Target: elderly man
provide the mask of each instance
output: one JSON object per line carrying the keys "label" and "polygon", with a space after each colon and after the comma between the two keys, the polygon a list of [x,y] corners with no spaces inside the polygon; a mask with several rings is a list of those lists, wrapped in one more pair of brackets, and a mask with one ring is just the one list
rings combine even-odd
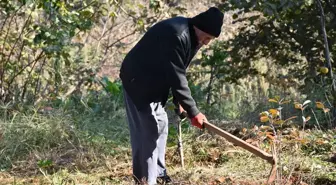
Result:
{"label": "elderly man", "polygon": [[186,112],[191,121],[192,125],[202,129],[202,125],[206,118],[198,109],[189,89],[186,77],[186,70],[194,56],[201,47],[220,35],[224,15],[219,9],[212,7],[205,11],[191,18],[181,17],[176,17],[161,21],[150,28],[136,45],[132,48],[123,61],[120,71],[120,76],[124,90],[124,97],[130,133],[133,163],[133,174],[138,184],[144,181],[150,185],[156,184],[158,179],[160,178],[167,182],[171,181],[166,171],[165,164],[165,150],[168,131],[168,120],[167,115],[164,109],[170,90],[173,96],[174,102],[180,113]]}

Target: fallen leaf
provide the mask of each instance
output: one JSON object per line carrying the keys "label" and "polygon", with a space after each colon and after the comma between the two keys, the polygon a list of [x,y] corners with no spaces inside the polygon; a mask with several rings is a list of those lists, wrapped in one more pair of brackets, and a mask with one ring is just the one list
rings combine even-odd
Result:
{"label": "fallen leaf", "polygon": [[324,108],[324,104],[321,102],[316,102],[316,107],[320,109],[323,109]]}
{"label": "fallen leaf", "polygon": [[268,130],[273,129],[269,126],[265,126],[263,125],[259,128],[262,130]]}
{"label": "fallen leaf", "polygon": [[275,140],[275,137],[271,135],[268,134],[266,135],[269,139],[274,140]]}
{"label": "fallen leaf", "polygon": [[217,181],[221,183],[223,183],[224,182],[226,178],[222,177],[218,177],[220,178],[217,178]]}
{"label": "fallen leaf", "polygon": [[307,122],[312,118],[309,116],[304,119],[306,119],[306,123]]}
{"label": "fallen leaf", "polygon": [[330,111],[330,109],[328,108],[323,108],[323,111],[326,113]]}
{"label": "fallen leaf", "polygon": [[308,142],[308,140],[306,139],[297,139],[297,141],[298,141],[302,144],[307,144]]}
{"label": "fallen leaf", "polygon": [[279,124],[279,125],[284,123],[284,121],[282,120],[277,120],[273,123],[278,124]]}
{"label": "fallen leaf", "polygon": [[285,122],[289,121],[289,120],[297,118],[297,116],[293,116],[289,118],[284,121]]}
{"label": "fallen leaf", "polygon": [[291,102],[291,100],[286,100],[288,101],[283,101],[279,104],[286,104]]}

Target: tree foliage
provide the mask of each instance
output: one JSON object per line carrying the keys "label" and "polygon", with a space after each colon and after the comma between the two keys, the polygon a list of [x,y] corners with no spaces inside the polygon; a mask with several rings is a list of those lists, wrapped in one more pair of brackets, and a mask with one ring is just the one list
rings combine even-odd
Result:
{"label": "tree foliage", "polygon": [[[335,65],[333,59],[336,53],[336,34],[335,30],[336,24],[336,2],[332,0],[324,1],[303,0],[297,1],[281,0],[263,1],[232,0],[228,1],[223,1],[217,4],[228,16],[232,16],[233,27],[238,27],[233,36],[228,39],[214,43],[209,48],[204,51],[201,61],[204,68],[195,67],[200,73],[192,76],[201,77],[207,75],[204,83],[207,101],[208,106],[218,102],[219,97],[224,96],[232,90],[226,90],[228,86],[223,84],[231,83],[241,85],[248,91],[253,91],[257,89],[257,93],[266,95],[265,90],[272,96],[282,93],[285,97],[293,90],[305,95],[313,101],[323,101],[330,107],[336,107],[335,79],[333,73],[335,70]],[[258,87],[254,87],[245,83],[249,79],[255,79]],[[271,90],[267,90],[267,86],[278,92],[276,94],[272,94]],[[223,29],[223,34],[230,30]],[[266,81],[269,85],[263,86]],[[336,115],[336,109],[334,108],[334,115]]]}
{"label": "tree foliage", "polygon": [[[220,50],[202,58],[204,59],[220,57],[219,53],[227,53],[228,57],[226,59],[216,63],[217,68],[225,68],[225,71],[221,71],[222,76],[221,78],[224,82],[239,83],[239,79],[257,75],[265,77],[270,83],[275,85],[282,84],[284,88],[289,88],[295,86],[302,90],[302,93],[307,94],[314,100],[323,100],[333,102],[332,106],[336,107],[335,89],[332,88],[335,81],[332,72],[336,69],[333,61],[333,57],[336,53],[336,1],[332,0],[322,1],[324,2],[309,0],[292,1],[286,0],[258,1],[254,0],[250,1],[245,0],[241,1],[232,0],[217,4],[225,12],[234,12],[232,16],[234,24],[238,25],[238,31],[234,37],[222,42],[216,47]],[[258,61],[266,61],[261,64],[268,68],[272,65],[279,69],[286,69],[287,73],[283,74],[278,70],[275,74],[268,71],[258,69],[259,66],[253,64]],[[208,62],[204,65],[213,66],[210,61]]]}
{"label": "tree foliage", "polygon": [[[137,33],[141,33],[158,20],[177,12],[184,11],[178,7],[167,10],[168,6],[160,1],[154,0],[144,5],[138,2],[110,0],[106,1],[90,0],[81,1],[75,0],[68,1],[58,0],[20,0],[10,1],[6,0],[0,2],[0,49],[0,59],[1,63],[0,70],[0,98],[3,103],[36,103],[43,99],[63,98],[73,93],[82,91],[86,88],[91,88],[95,83],[97,73],[106,62],[113,59],[117,50],[115,46],[119,48],[124,48],[122,40]],[[114,34],[121,29],[125,29],[122,36]]]}
{"label": "tree foliage", "polygon": [[[323,35],[322,36],[319,10],[315,3],[311,0],[293,1],[281,0],[283,1],[228,1],[220,5],[224,11],[233,10],[239,11],[233,15],[234,22],[243,24],[239,29],[239,34],[228,42],[227,46],[222,47],[228,49],[233,63],[239,63],[243,64],[258,60],[266,57],[269,61],[273,61],[280,66],[290,66],[295,65],[296,67],[291,70],[288,77],[303,79],[312,79],[316,77],[320,67],[325,66],[329,67],[325,62]],[[334,2],[326,1],[330,3],[323,4],[326,17],[326,27],[331,54],[334,55],[336,51],[335,49],[336,33],[334,29],[336,25],[335,7]],[[242,65],[238,68],[246,71],[246,65]]]}

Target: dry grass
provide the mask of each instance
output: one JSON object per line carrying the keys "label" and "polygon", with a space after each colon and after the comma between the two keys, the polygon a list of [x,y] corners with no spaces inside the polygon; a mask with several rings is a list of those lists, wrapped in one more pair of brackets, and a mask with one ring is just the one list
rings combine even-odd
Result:
{"label": "dry grass", "polygon": [[[177,184],[263,184],[267,179],[271,166],[261,159],[254,156],[238,147],[234,146],[218,136],[214,136],[208,133],[197,133],[193,128],[187,130],[184,136],[184,147],[186,167],[185,170],[181,169],[179,157],[176,152],[176,146],[169,147],[167,151],[167,164],[170,174]],[[116,155],[109,155],[101,153],[87,146],[80,152],[61,148],[53,154],[59,158],[49,158],[55,161],[62,159],[64,165],[56,162],[51,168],[38,168],[36,165],[36,158],[32,157],[20,162],[15,163],[22,165],[15,166],[10,170],[0,173],[0,184],[126,184],[132,184],[130,151],[127,147],[119,146],[120,152]],[[336,176],[335,172],[336,165],[322,160],[327,154],[312,156],[307,155],[295,148],[286,149],[289,145],[283,150],[281,162],[282,181],[294,184],[318,184],[323,181],[324,176],[330,178],[319,184],[333,183]],[[66,150],[68,153],[67,157],[62,157]]]}
{"label": "dry grass", "polygon": [[[0,184],[55,184],[59,185],[70,184],[132,184],[130,150],[127,125],[124,119],[125,112],[121,109],[112,114],[80,112],[76,113],[63,112],[58,110],[47,115],[34,114],[29,116],[19,114],[10,120],[1,122],[0,127],[2,135],[0,143],[0,159],[1,163]],[[166,157],[169,175],[179,184],[263,184],[267,179],[271,166],[261,159],[238,147],[233,145],[220,137],[207,132],[202,132],[189,126],[187,122],[183,124],[183,133],[185,164],[185,170],[181,169],[179,156],[176,150],[177,138],[171,126]],[[336,131],[321,132],[317,131],[306,131],[308,143],[302,143],[291,140],[282,143],[279,170],[282,174],[278,179],[277,184],[284,184],[288,182],[295,184],[331,184],[336,182],[336,164],[325,160],[335,151]],[[267,152],[270,148],[265,141],[258,139],[252,128],[246,131],[247,135],[241,134],[241,128],[247,125],[241,124],[226,122],[214,121],[218,126],[250,141]]]}
{"label": "dry grass", "polygon": [[[174,178],[176,184],[257,184],[262,184],[266,180],[270,169],[270,165],[258,158],[257,158],[239,149],[235,152],[241,155],[234,155],[226,162],[217,167],[213,163],[206,161],[190,164],[184,171],[177,163],[168,165],[170,175]],[[104,159],[106,163],[104,166],[98,166],[86,172],[78,170],[70,171],[66,169],[61,169],[52,174],[46,172],[41,170],[42,175],[32,176],[15,176],[6,172],[1,173],[0,178],[2,184],[88,184],[132,184],[130,157],[123,161],[108,157]],[[306,156],[298,156],[294,159],[286,155],[287,157],[293,159],[285,163],[287,164],[282,167],[288,171],[283,176],[286,182],[289,176],[289,182],[293,180],[294,184],[301,184],[298,182],[304,182],[308,184],[318,184],[318,176],[329,171],[335,170],[335,165],[324,164],[311,158]],[[295,167],[294,172],[291,173],[291,177],[287,174]],[[174,148],[170,148],[169,153],[173,152]],[[330,183],[335,181],[328,180]],[[293,163],[290,161],[296,161]]]}

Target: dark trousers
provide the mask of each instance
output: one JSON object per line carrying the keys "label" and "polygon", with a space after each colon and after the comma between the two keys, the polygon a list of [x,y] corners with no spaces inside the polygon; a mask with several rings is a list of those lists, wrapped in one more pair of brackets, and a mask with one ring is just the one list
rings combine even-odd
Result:
{"label": "dark trousers", "polygon": [[167,114],[162,106],[160,102],[153,102],[149,104],[146,108],[140,111],[136,108],[124,88],[124,99],[126,108],[127,118],[129,126],[131,142],[132,152],[133,175],[136,180],[141,181],[145,180],[149,185],[155,185],[157,177],[166,176],[165,161],[165,150],[168,132],[168,119]]}

